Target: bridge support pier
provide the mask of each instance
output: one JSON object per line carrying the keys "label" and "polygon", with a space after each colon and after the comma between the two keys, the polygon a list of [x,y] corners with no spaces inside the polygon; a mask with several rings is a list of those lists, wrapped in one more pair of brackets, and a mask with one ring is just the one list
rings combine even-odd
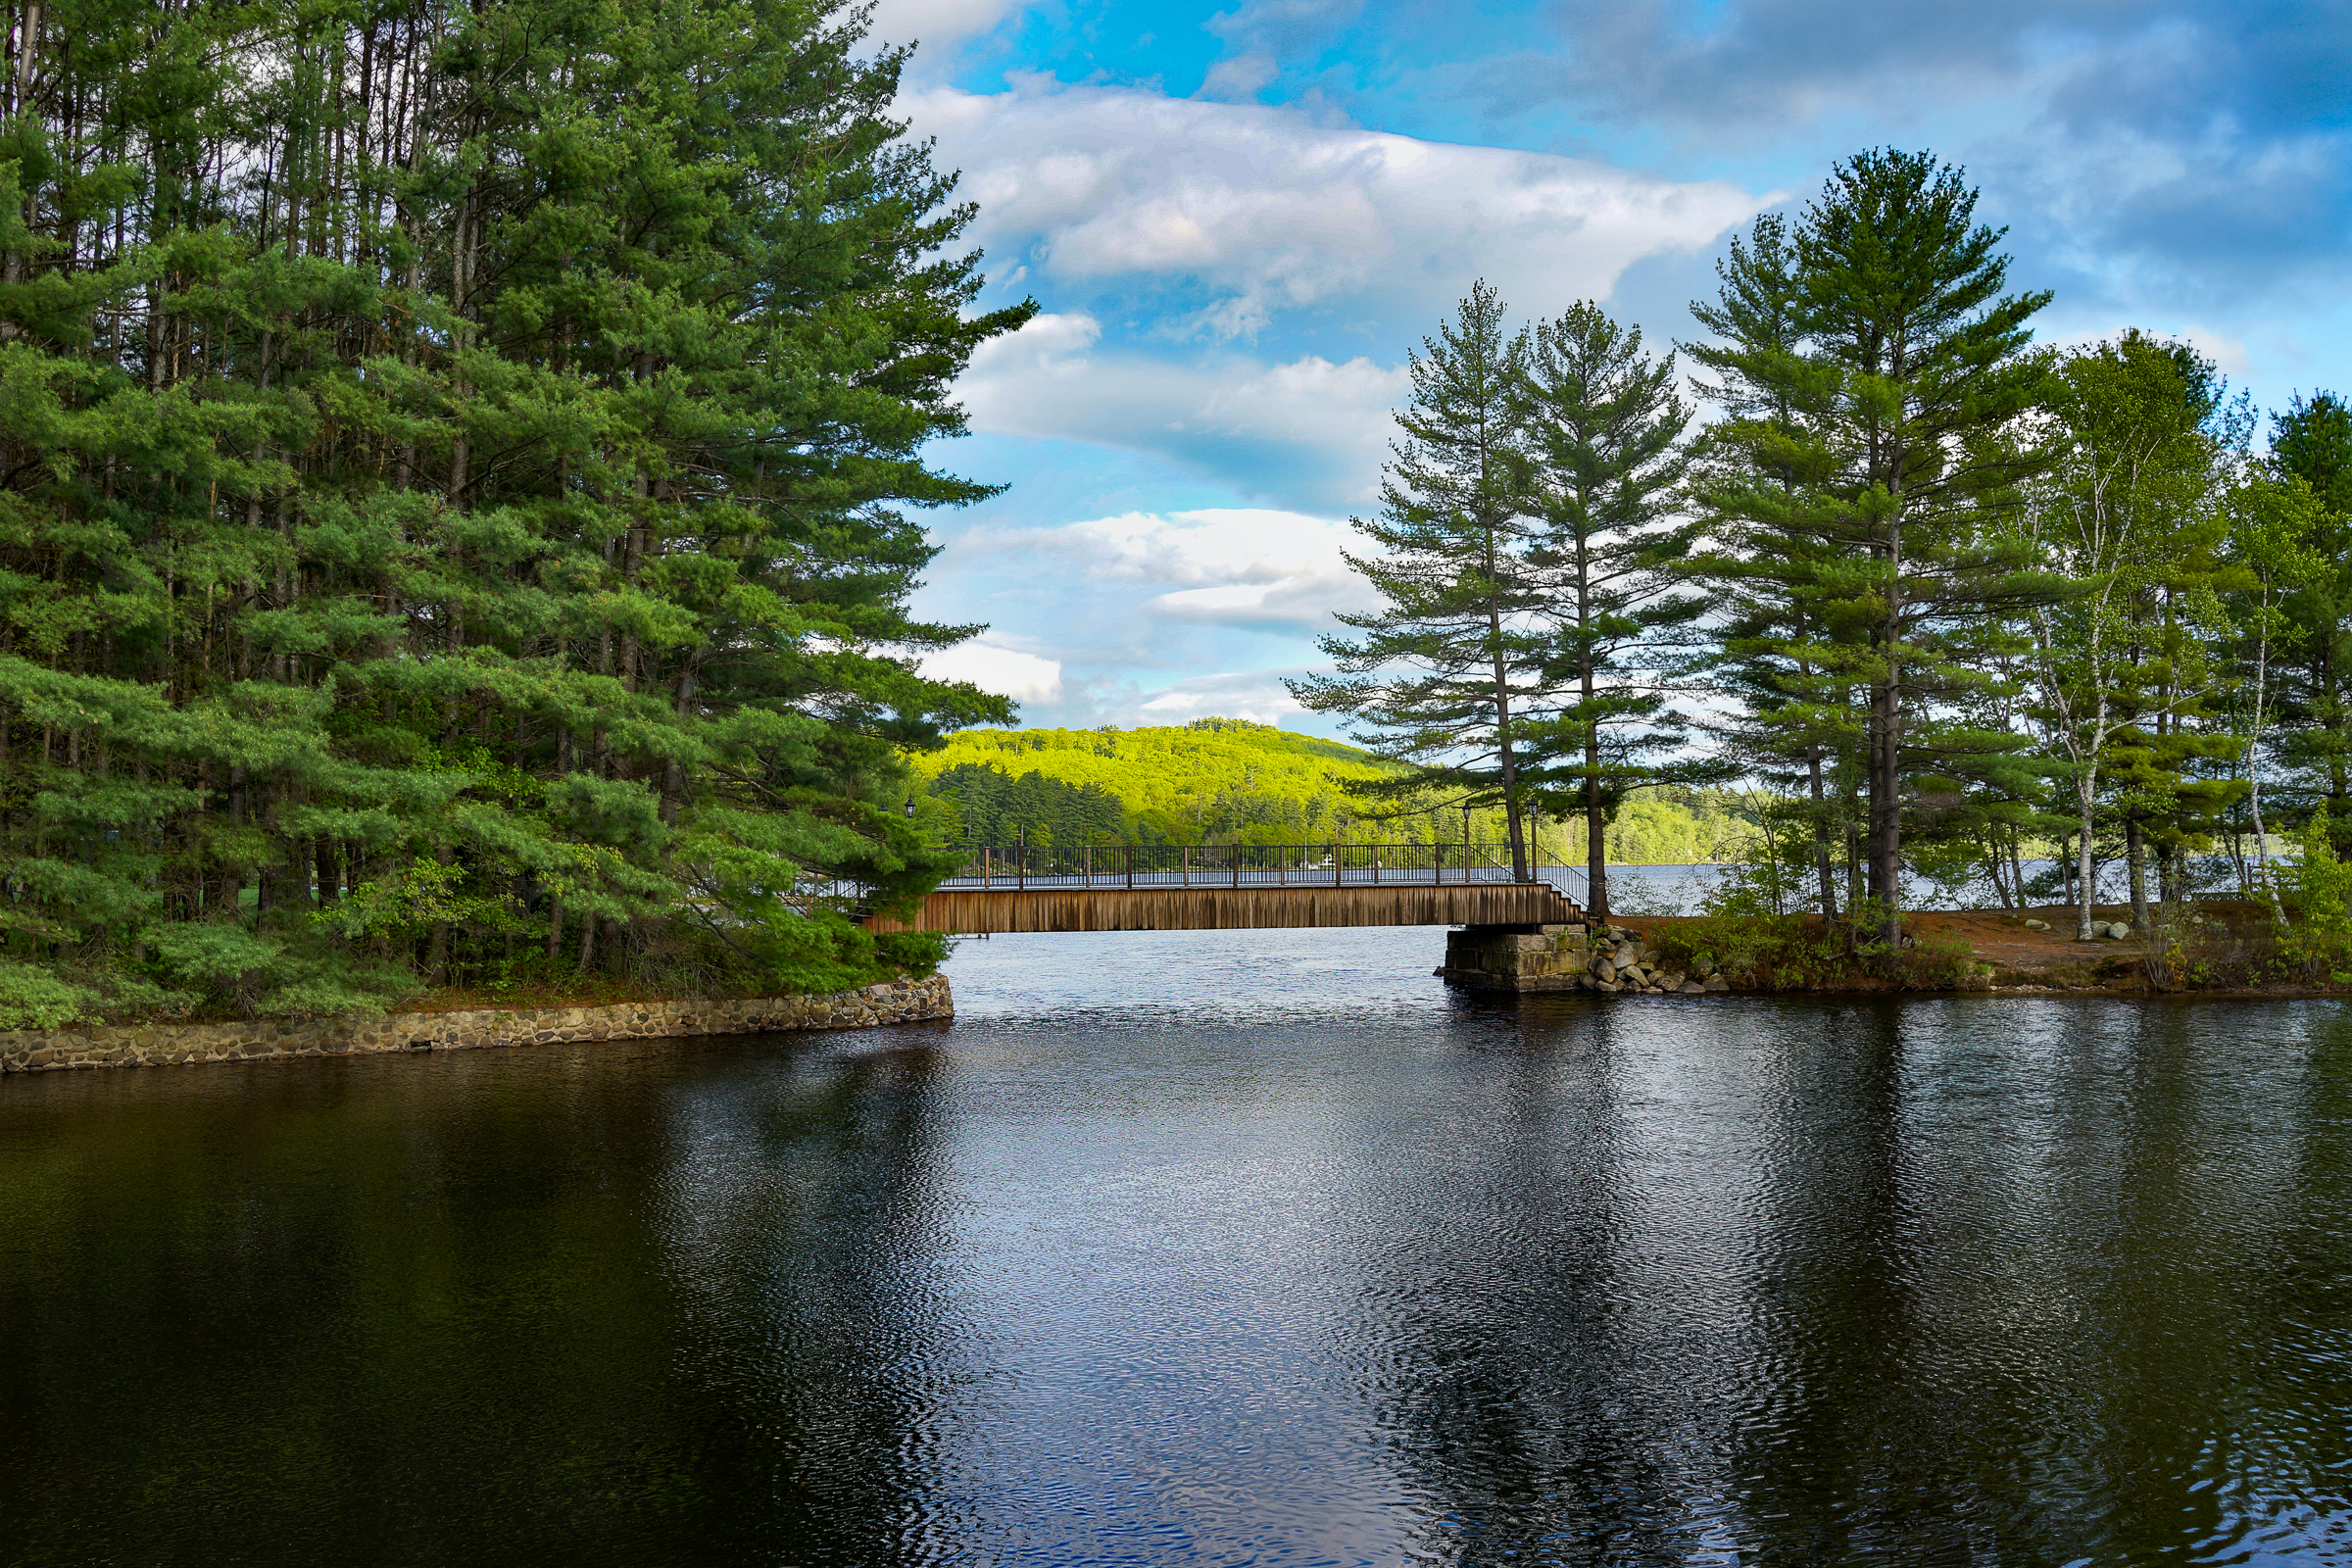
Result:
{"label": "bridge support pier", "polygon": [[1592,938],[1586,923],[1535,925],[1472,925],[1447,932],[1445,965],[1437,972],[1448,985],[1468,988],[1522,991],[1582,989],[1591,963]]}
{"label": "bridge support pier", "polygon": [[1557,924],[1473,925],[1448,932],[1446,965],[1436,972],[1450,985],[1489,990],[1531,991],[1584,990],[1615,994],[1699,994],[1729,990],[1729,985],[1707,959],[1704,974],[1686,974],[1670,967],[1640,932],[1592,920]]}

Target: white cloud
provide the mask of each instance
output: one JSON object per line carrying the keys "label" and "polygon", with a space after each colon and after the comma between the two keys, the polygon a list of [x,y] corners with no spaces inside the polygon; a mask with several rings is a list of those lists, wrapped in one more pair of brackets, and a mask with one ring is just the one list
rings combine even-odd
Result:
{"label": "white cloud", "polygon": [[1282,684],[1284,675],[1298,676],[1301,670],[1270,670],[1191,677],[1150,695],[1133,709],[1133,723],[1165,725],[1181,724],[1199,716],[1243,718],[1273,725],[1306,711]]}
{"label": "white cloud", "polygon": [[975,94],[945,86],[911,91],[902,103],[917,132],[937,135],[944,164],[964,170],[963,193],[979,203],[978,236],[1001,254],[1032,255],[1046,274],[1063,280],[1187,280],[1216,296],[1197,321],[1225,335],[1255,331],[1277,311],[1361,294],[1399,297],[1441,312],[1484,274],[1523,308],[1556,310],[1581,297],[1606,298],[1624,268],[1651,253],[1699,249],[1763,205],[1728,181],[1678,182],[1557,155],[1444,143],[1317,122],[1296,109],[1174,98],[1135,88],[1065,86],[1024,75],[1006,93]]}
{"label": "white cloud", "polygon": [[1167,456],[1227,475],[1244,468],[1286,497],[1348,506],[1374,495],[1393,427],[1392,413],[1408,391],[1407,371],[1361,357],[1338,363],[1314,355],[1273,366],[1241,355],[1221,354],[1197,364],[1174,364],[1130,353],[1096,354],[1101,324],[1085,313],[1040,315],[1017,332],[982,345],[957,389],[975,431],[1086,440]]}
{"label": "white cloud", "polygon": [[991,31],[1010,14],[1021,8],[1022,0],[876,0],[874,14],[867,37],[876,42],[894,46],[919,42],[923,46],[916,57],[924,65],[940,60],[955,43]]}
{"label": "white cloud", "polygon": [[1061,662],[1011,647],[986,636],[925,655],[918,663],[922,674],[933,679],[969,682],[985,691],[1023,702],[1055,702],[1061,698],[1063,685]]}
{"label": "white cloud", "polygon": [[1077,576],[1099,583],[1133,585],[1135,610],[1143,615],[1234,629],[1308,635],[1333,629],[1332,611],[1366,609],[1375,602],[1372,590],[1341,558],[1341,550],[1365,543],[1340,520],[1267,509],[1209,509],[1166,514],[1132,513],[1047,528],[972,530],[951,543],[949,569],[973,570],[986,556],[1058,560]]}
{"label": "white cloud", "polygon": [[[2151,328],[2141,324],[2140,329],[2160,337],[2177,339],[2186,343],[2209,359],[2226,375],[2242,376],[2248,373],[2252,359],[2242,338],[2232,338],[2199,325],[2189,324],[2174,328]],[[2045,340],[2050,347],[2062,350],[2079,349],[2122,337],[2129,326],[2120,322],[2104,328],[2073,332],[2060,337]]]}

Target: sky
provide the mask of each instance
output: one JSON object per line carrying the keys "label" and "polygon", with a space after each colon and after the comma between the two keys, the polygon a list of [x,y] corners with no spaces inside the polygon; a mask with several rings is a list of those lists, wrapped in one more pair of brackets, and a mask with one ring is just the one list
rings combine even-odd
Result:
{"label": "sky", "polygon": [[2129,326],[2191,340],[2266,413],[2320,388],[2352,389],[2352,4],[2115,0],[1558,0],[1530,4],[1241,0],[1235,5],[878,0],[871,39],[915,45],[898,108],[973,203],[989,281],[980,309],[1034,298],[1038,318],[981,350],[958,388],[972,432],[931,452],[948,469],[1006,488],[992,501],[924,518],[943,549],[914,604],[923,617],[990,627],[926,667],[1014,697],[1024,725],[1161,724],[1220,713],[1332,735],[1342,726],[1298,708],[1282,680],[1328,665],[1315,641],[1372,599],[1344,562],[1351,516],[1373,510],[1411,353],[1483,276],[1525,322],[1595,300],[1662,353],[1696,334],[1689,302],[1712,295],[1715,259],[1759,212],[1802,209],[1838,159],[1872,146],[1931,151],[1968,172],[1984,220],[2006,229],[2013,288],[2054,290],[2037,331],[2048,342],[2089,341]]}

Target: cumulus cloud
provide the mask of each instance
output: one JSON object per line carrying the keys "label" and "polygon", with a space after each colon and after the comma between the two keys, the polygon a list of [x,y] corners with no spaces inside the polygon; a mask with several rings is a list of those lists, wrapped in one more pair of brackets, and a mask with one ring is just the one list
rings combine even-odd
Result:
{"label": "cumulus cloud", "polygon": [[2352,6],[2338,0],[2166,0],[2125,6],[2110,0],[1891,0],[1859,9],[1843,0],[1555,0],[1547,10],[1559,44],[1447,68],[1445,73],[1500,116],[1559,107],[1587,120],[1667,130],[1684,143],[1737,153],[1864,121],[1873,129],[1855,140],[1927,140],[1970,165],[1995,209],[2040,265],[2113,299],[2236,302],[2248,288],[2332,277],[2352,235],[2352,148],[2342,84],[2352,70]]}
{"label": "cumulus cloud", "polygon": [[964,172],[964,190],[981,208],[976,234],[998,254],[1019,254],[1046,276],[1065,283],[1184,282],[1206,297],[1191,324],[1211,336],[1244,336],[1263,328],[1278,311],[1375,299],[1413,304],[1418,314],[1442,314],[1478,274],[1541,302],[1606,297],[1622,270],[1648,254],[1699,249],[1757,210],[1758,200],[1723,180],[1678,182],[1583,160],[1509,149],[1454,145],[1321,122],[1295,109],[1182,99],[1126,87],[1062,87],[1043,77],[1019,76],[1007,92],[981,95],[942,86],[912,92],[902,102],[916,130],[939,138],[942,161]]}
{"label": "cumulus cloud", "polygon": [[1341,551],[1363,543],[1340,520],[1266,509],[1207,509],[1165,514],[1131,513],[1047,528],[972,530],[950,545],[949,566],[965,571],[985,568],[985,557],[1017,557],[1091,582],[1124,589],[1121,612],[1214,627],[1305,636],[1334,629],[1332,612],[1369,609],[1376,601],[1370,586],[1345,564]]}
{"label": "cumulus cloud", "polygon": [[931,679],[969,682],[983,690],[1025,703],[1050,703],[1059,701],[1063,693],[1063,666],[1059,661],[1010,646],[1004,640],[985,636],[951,648],[928,653],[919,662],[920,672]]}
{"label": "cumulus cloud", "polygon": [[923,47],[917,59],[944,54],[965,39],[989,32],[1022,6],[1023,0],[876,0],[868,37],[883,44],[898,45],[919,42]]}
{"label": "cumulus cloud", "polygon": [[1132,706],[1133,723],[1165,725],[1180,724],[1203,716],[1242,718],[1274,725],[1307,711],[1290,694],[1283,679],[1303,674],[1300,669],[1209,674],[1188,678],[1143,697]]}
{"label": "cumulus cloud", "polygon": [[2193,323],[2172,328],[2152,328],[2145,322],[2116,322],[2106,326],[2043,339],[2050,347],[2067,351],[2120,338],[2132,327],[2183,342],[2213,362],[2224,375],[2244,376],[2251,368],[2251,359],[2246,342]]}
{"label": "cumulus cloud", "polygon": [[1089,314],[1042,314],[1020,330],[983,346],[957,389],[974,429],[989,433],[1087,440],[1165,456],[1228,477],[1249,473],[1257,489],[1301,503],[1348,507],[1374,495],[1393,426],[1392,412],[1407,392],[1406,370],[1361,357],[1338,363],[1313,355],[1276,366],[1229,352],[1184,363],[1132,352],[1097,353],[1101,324]]}

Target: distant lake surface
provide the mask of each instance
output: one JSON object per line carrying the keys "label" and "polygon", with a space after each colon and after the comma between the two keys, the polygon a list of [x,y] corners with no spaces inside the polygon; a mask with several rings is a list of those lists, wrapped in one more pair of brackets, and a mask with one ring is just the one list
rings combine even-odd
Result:
{"label": "distant lake surface", "polygon": [[1927,1000],[1463,998],[1431,979],[1444,933],[1411,929],[1005,938],[966,944],[951,961],[961,1015],[950,1025],[400,1057],[12,1077],[0,1083],[0,1564],[2090,1564],[2352,1563],[2352,1024],[2342,1004],[1958,997]]}

